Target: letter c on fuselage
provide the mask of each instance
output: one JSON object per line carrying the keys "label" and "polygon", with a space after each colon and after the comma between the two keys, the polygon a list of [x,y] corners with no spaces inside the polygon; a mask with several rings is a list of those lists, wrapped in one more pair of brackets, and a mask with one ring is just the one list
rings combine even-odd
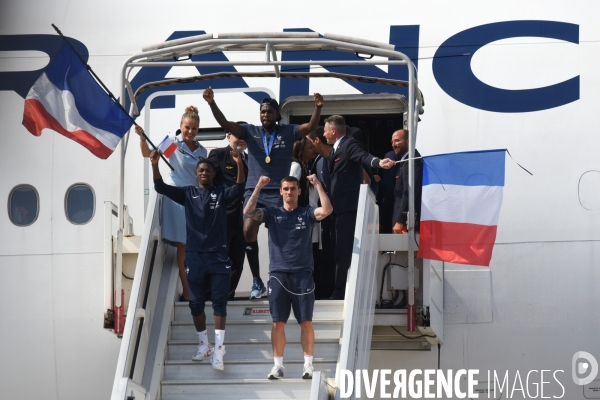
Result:
{"label": "letter c on fuselage", "polygon": [[449,95],[458,101],[474,108],[495,112],[516,113],[539,111],[564,105],[580,99],[580,78],[577,76],[560,83],[540,88],[519,90],[508,90],[490,86],[479,80],[474,74],[471,68],[471,60],[477,50],[492,42],[504,39],[519,37],[538,37],[556,39],[579,44],[579,25],[552,21],[522,20],[524,21],[509,21],[487,24],[465,30],[447,39],[437,50],[433,62],[433,73],[440,87]]}

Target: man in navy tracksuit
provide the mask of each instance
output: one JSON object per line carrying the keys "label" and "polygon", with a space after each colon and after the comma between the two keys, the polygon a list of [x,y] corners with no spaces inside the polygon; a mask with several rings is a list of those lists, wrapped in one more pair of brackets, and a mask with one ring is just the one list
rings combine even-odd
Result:
{"label": "man in navy tracksuit", "polygon": [[[231,155],[236,163],[238,170],[236,186],[227,187],[221,186],[217,187],[213,186],[215,171],[211,163],[204,159],[199,160],[196,169],[196,176],[198,180],[198,186],[175,187],[164,183],[158,169],[159,151],[154,151],[150,156],[152,165],[155,190],[185,207],[187,237],[186,242],[186,256],[185,261],[190,297],[189,304],[199,339],[198,353],[191,358],[196,362],[212,356],[212,367],[219,370],[224,370],[223,357],[225,350],[224,341],[226,317],[226,306],[229,292],[231,268],[231,263],[227,253],[227,241],[226,216],[227,200],[239,197],[243,192],[245,177],[241,155],[236,151],[231,151]],[[207,337],[205,307],[205,292],[210,285],[215,324],[215,348],[211,347]]]}
{"label": "man in navy tracksuit", "polygon": [[328,216],[333,210],[328,197],[315,174],[306,177],[317,189],[322,207],[314,208],[310,206],[298,207],[298,197],[300,191],[298,179],[291,176],[284,177],[280,183],[280,194],[283,199],[283,207],[270,206],[263,208],[256,208],[261,189],[269,184],[270,180],[266,175],[260,177],[253,192],[244,209],[244,213],[247,217],[259,222],[265,222],[269,231],[269,254],[270,258],[268,292],[269,307],[273,321],[271,337],[275,363],[267,379],[278,379],[283,377],[283,355],[285,344],[285,327],[292,308],[295,317],[301,327],[301,341],[305,360],[302,379],[311,379],[313,372],[312,362],[314,345],[314,331],[312,322],[315,297],[314,290],[312,244],[312,225]]}

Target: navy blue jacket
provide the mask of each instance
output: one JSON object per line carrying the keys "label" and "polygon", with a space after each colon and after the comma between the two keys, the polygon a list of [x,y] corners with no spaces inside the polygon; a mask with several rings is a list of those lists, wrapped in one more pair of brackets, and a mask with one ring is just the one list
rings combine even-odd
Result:
{"label": "navy blue jacket", "polygon": [[186,218],[186,251],[205,252],[227,251],[227,241],[226,216],[227,200],[239,197],[243,192],[244,186],[243,182],[230,187],[218,186],[213,186],[206,190],[195,186],[176,187],[165,184],[161,178],[154,180],[155,189],[157,193],[165,195],[175,202],[184,206]]}

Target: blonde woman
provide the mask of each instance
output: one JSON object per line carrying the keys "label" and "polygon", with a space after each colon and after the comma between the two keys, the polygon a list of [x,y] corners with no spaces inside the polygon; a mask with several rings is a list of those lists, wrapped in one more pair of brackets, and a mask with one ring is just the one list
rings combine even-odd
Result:
{"label": "blonde woman", "polygon": [[[195,175],[196,166],[199,160],[207,157],[207,150],[195,140],[199,127],[200,120],[197,107],[190,106],[185,109],[180,122],[180,131],[173,139],[178,148],[169,159],[169,163],[175,168],[165,180],[167,184],[181,187],[191,185],[197,186],[197,179]],[[177,260],[179,268],[179,274],[183,288],[183,292],[179,301],[189,301],[189,293],[184,262],[185,258],[186,224],[184,207],[165,197],[162,203],[162,235],[164,242],[177,247]],[[142,127],[136,126],[135,131],[140,137],[140,147],[143,157],[149,158],[151,151],[146,140],[142,135],[143,131]]]}

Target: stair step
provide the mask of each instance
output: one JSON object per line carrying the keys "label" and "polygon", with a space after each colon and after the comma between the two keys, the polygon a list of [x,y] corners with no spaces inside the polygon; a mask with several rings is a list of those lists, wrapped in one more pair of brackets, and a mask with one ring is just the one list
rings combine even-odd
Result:
{"label": "stair step", "polygon": [[184,400],[197,399],[201,397],[222,400],[267,399],[308,399],[310,396],[310,392],[312,380],[293,379],[270,380],[266,379],[222,379],[202,381],[192,381],[162,380],[162,400]]}
{"label": "stair step", "polygon": [[[241,360],[272,360],[273,355],[271,342],[268,340],[262,340],[258,341],[235,341],[237,342],[226,341],[227,358],[232,360],[236,359]],[[197,352],[198,340],[180,341],[172,340],[168,342],[168,360],[190,360],[192,356]],[[314,353],[322,358],[333,359],[337,359],[339,352],[339,339],[329,339],[315,342]],[[299,341],[288,341],[285,348],[285,355],[286,359],[302,359],[303,354],[301,345]]]}
{"label": "stair step", "polygon": [[[170,380],[195,380],[200,379],[204,380],[219,379],[233,379],[242,377],[248,379],[257,379],[266,378],[273,365],[273,360],[262,360],[244,361],[228,360],[229,352],[228,350],[224,357],[225,365],[225,369],[221,371],[213,369],[209,360],[199,362],[191,361],[169,361],[165,363],[164,378]],[[284,363],[285,373],[288,377],[301,378],[304,363],[303,359],[296,360],[286,359]],[[336,364],[336,360],[328,359],[314,359],[313,364],[316,370],[325,372],[329,376],[335,373]]]}
{"label": "stair step", "polygon": [[[247,300],[245,301],[230,301],[227,305],[227,321],[246,321],[255,319],[271,321],[268,302],[267,300]],[[315,302],[313,317],[318,320],[341,319],[342,316],[344,301],[331,301],[321,300]],[[174,321],[191,322],[192,318],[189,307],[187,302],[177,302],[175,305],[175,312]],[[212,302],[207,302],[205,306],[207,321],[213,321],[212,308]],[[293,313],[289,317],[293,319]]]}
{"label": "stair step", "polygon": [[[225,341],[271,340],[271,333],[272,321],[227,321]],[[316,340],[325,339],[339,339],[341,334],[341,329],[342,325],[341,321],[323,320],[313,320],[313,324]],[[192,322],[185,322],[173,321],[171,327],[171,339],[176,340],[192,340],[197,339],[197,334]],[[299,341],[300,337],[300,327],[295,319],[290,319],[286,325],[286,337],[291,341]],[[207,329],[210,341],[214,343],[214,323],[210,321],[206,321]]]}

